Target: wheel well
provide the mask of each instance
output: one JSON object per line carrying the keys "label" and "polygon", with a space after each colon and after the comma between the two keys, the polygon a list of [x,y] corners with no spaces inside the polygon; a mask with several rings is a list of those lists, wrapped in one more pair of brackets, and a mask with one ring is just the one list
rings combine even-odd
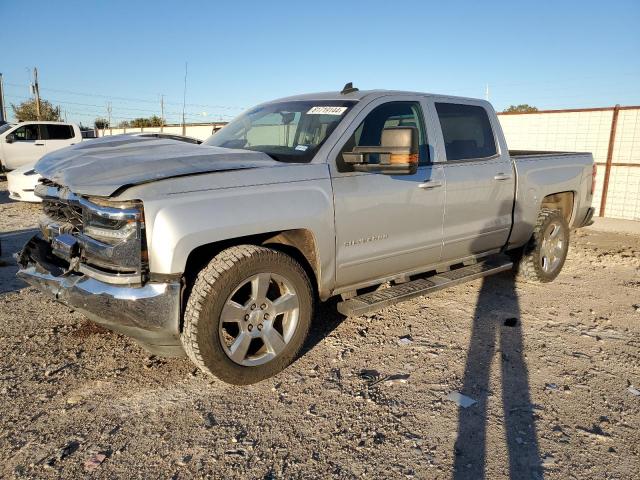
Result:
{"label": "wheel well", "polygon": [[568,224],[570,224],[573,211],[574,199],[574,192],[561,192],[559,193],[551,194],[544,197],[542,201],[541,208],[547,208],[557,210],[563,215]]}
{"label": "wheel well", "polygon": [[318,280],[320,276],[320,263],[314,235],[311,231],[304,229],[295,229],[279,232],[274,232],[235,238],[207,244],[198,247],[191,252],[187,260],[183,276],[184,282],[182,298],[183,312],[192,286],[199,272],[219,253],[223,250],[230,247],[243,244],[262,245],[287,254],[299,262],[308,275],[316,294],[318,293]]}

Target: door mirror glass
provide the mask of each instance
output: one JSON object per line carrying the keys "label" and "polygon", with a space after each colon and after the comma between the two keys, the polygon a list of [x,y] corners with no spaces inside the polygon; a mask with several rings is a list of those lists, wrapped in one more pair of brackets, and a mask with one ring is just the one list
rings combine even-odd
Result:
{"label": "door mirror glass", "polygon": [[10,144],[14,142],[15,140],[15,136],[12,132],[5,137],[5,142]]}
{"label": "door mirror glass", "polygon": [[355,171],[376,172],[397,175],[408,174],[414,174],[417,170],[419,155],[418,132],[416,127],[389,127],[382,129],[380,146],[355,146],[351,152],[343,152],[343,159],[345,163],[352,166]]}

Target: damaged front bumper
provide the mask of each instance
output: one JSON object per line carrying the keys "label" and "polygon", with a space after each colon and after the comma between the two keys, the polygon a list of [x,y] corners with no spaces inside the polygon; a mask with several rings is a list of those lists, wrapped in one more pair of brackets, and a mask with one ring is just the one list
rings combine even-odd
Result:
{"label": "damaged front bumper", "polygon": [[184,356],[184,351],[180,341],[179,330],[180,308],[180,282],[159,283],[149,282],[142,286],[130,286],[109,284],[82,274],[65,271],[64,266],[56,262],[56,257],[51,255],[50,243],[36,234],[25,246],[21,253],[17,255],[20,267],[17,276],[29,284],[45,292],[52,294],[55,299],[81,312],[91,320],[110,329],[131,337],[152,353],[165,356]]}

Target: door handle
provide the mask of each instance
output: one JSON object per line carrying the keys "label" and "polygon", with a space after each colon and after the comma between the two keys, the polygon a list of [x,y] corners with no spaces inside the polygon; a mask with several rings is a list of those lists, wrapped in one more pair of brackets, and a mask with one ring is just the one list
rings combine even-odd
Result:
{"label": "door handle", "polygon": [[35,143],[36,146],[45,146],[45,144],[43,143]]}
{"label": "door handle", "polygon": [[430,189],[440,187],[444,184],[440,181],[427,181],[419,184],[418,187],[424,189]]}
{"label": "door handle", "polygon": [[494,176],[495,181],[496,180],[501,181],[508,180],[512,178],[511,175],[509,175],[502,173],[500,173]]}

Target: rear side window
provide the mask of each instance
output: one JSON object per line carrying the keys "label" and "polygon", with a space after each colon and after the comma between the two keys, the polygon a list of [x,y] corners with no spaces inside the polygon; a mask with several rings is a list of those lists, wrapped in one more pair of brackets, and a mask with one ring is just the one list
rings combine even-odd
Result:
{"label": "rear side window", "polygon": [[455,160],[478,159],[490,157],[497,153],[495,141],[487,112],[483,107],[478,106],[448,103],[435,103],[445,144],[447,160]]}
{"label": "rear side window", "polygon": [[63,140],[73,138],[74,134],[73,129],[71,125],[64,125],[50,124],[45,127],[48,134],[46,139],[53,140]]}

